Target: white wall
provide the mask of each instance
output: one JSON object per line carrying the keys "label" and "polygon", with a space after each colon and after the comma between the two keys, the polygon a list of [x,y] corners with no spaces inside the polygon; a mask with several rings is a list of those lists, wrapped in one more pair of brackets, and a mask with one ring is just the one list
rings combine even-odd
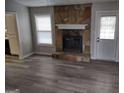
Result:
{"label": "white wall", "polygon": [[[96,41],[95,34],[96,34],[95,27],[95,23],[96,25],[95,21],[96,11],[102,11],[115,10],[119,10],[119,6],[118,2],[103,2],[105,3],[101,2],[103,3],[93,3],[92,6],[92,11],[91,24],[91,59],[96,59],[96,52],[95,54],[96,48]],[[118,61],[118,56],[119,58],[118,54],[119,56],[118,51],[118,49],[117,50],[116,54],[117,52],[116,57],[116,61]],[[117,47],[118,48],[118,45]]]}
{"label": "white wall", "polygon": [[[33,7],[28,10],[30,10],[31,20],[32,34],[33,38],[34,52],[37,53],[42,54],[46,54],[51,55],[53,51],[54,53],[55,50],[55,40],[54,42],[55,38],[55,34],[54,23],[54,19],[53,15],[54,17],[54,12],[53,7]],[[51,14],[51,17],[52,21],[51,19],[52,23],[52,39],[53,37],[52,41],[53,39],[53,44],[51,46],[45,45],[39,45],[37,42],[37,37],[36,32],[37,34],[36,27],[34,16],[37,15],[42,15],[43,14]]]}
{"label": "white wall", "polygon": [[19,4],[13,0],[6,0],[5,5],[6,7],[5,8],[6,12],[16,12],[17,16],[17,22],[19,37],[20,51],[21,49],[20,53],[21,51],[21,58],[22,58],[28,55],[33,52],[32,43],[32,39],[30,25],[29,13],[27,12],[29,12],[27,7],[24,6]]}

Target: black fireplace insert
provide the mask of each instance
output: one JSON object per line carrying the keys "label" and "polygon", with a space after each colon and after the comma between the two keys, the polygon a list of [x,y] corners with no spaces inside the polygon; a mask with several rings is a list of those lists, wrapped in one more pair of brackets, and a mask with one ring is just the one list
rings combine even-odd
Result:
{"label": "black fireplace insert", "polygon": [[82,43],[83,45],[82,40],[82,36],[70,36],[72,35],[68,36],[70,35],[67,35],[63,36],[63,50],[64,52],[77,53],[82,53]]}

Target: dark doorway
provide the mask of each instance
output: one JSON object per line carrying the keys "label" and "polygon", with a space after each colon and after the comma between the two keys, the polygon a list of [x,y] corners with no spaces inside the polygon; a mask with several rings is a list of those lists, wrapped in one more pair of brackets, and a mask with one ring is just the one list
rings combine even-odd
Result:
{"label": "dark doorway", "polygon": [[10,50],[9,40],[7,38],[5,41],[5,54],[11,55]]}

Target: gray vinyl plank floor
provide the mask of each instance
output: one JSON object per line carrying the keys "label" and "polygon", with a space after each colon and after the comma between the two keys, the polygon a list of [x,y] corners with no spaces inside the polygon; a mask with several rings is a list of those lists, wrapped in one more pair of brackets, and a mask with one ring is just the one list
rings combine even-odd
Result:
{"label": "gray vinyl plank floor", "polygon": [[20,60],[16,57],[12,56],[6,56],[6,70],[5,77],[6,90],[11,89],[19,90],[20,91],[16,93],[119,93],[119,64],[114,62],[98,61],[91,61],[90,63],[82,62],[76,62],[66,61],[54,59],[50,57],[41,56],[37,55],[33,55],[23,60]]}

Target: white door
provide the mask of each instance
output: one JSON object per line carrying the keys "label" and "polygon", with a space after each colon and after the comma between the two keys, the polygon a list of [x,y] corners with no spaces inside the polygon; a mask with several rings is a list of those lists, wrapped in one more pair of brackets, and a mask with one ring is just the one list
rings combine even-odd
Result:
{"label": "white door", "polygon": [[117,48],[118,44],[117,46],[118,38],[117,40],[118,36],[118,12],[116,11],[99,11],[101,12],[97,12],[96,17],[96,32],[97,30],[96,39],[96,59],[105,60],[111,60],[111,61],[116,59],[116,54]]}

